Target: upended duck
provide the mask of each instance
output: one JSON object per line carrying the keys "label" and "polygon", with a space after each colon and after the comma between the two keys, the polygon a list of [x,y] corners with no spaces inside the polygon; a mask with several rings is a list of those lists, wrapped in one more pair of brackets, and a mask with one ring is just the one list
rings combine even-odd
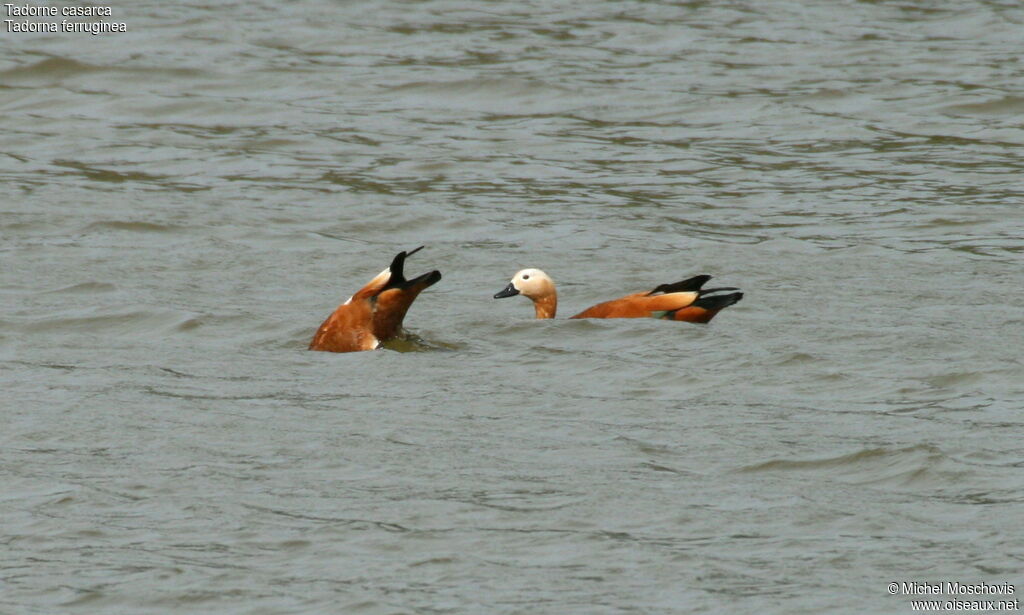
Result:
{"label": "upended duck", "polygon": [[[709,323],[719,311],[740,301],[744,295],[739,289],[730,287],[701,289],[713,276],[699,275],[688,279],[669,284],[662,284],[649,291],[635,293],[597,304],[571,317],[575,319],[584,318],[655,318],[696,323]],[[495,299],[520,295],[527,296],[533,303],[537,320],[554,318],[557,310],[557,294],[553,280],[543,271],[533,268],[518,271],[505,288],[494,295]]]}
{"label": "upended duck", "polygon": [[435,270],[410,280],[404,278],[404,265],[407,258],[424,247],[420,247],[408,252],[402,251],[395,256],[390,266],[375,277],[335,310],[320,326],[309,345],[310,350],[341,352],[373,350],[381,347],[383,343],[400,335],[402,331],[403,320],[410,306],[420,293],[441,279],[441,273]]}

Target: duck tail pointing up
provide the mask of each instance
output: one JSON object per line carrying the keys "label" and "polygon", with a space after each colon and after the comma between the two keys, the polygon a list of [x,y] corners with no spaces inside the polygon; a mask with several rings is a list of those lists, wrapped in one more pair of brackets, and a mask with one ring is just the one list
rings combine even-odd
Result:
{"label": "duck tail pointing up", "polygon": [[421,246],[408,252],[404,251],[399,252],[394,258],[389,268],[391,274],[388,284],[389,287],[396,287],[406,282],[404,275],[404,269],[405,259],[425,247]]}
{"label": "duck tail pointing up", "polygon": [[408,252],[404,251],[398,253],[394,258],[389,268],[390,272],[390,278],[382,291],[396,288],[401,289],[405,289],[420,283],[430,281],[425,286],[429,286],[438,281],[441,277],[439,272],[435,271],[419,276],[411,280],[407,280],[404,275],[404,268],[405,260],[410,256],[421,250],[425,246],[421,246]]}

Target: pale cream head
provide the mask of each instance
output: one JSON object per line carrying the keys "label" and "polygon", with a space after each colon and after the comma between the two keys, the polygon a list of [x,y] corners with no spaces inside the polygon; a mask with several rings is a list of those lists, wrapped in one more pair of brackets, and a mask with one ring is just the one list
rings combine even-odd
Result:
{"label": "pale cream head", "polygon": [[554,284],[550,277],[539,269],[529,268],[518,271],[505,288],[493,296],[497,299],[522,294],[532,300],[537,318],[554,318],[557,308],[557,297]]}
{"label": "pale cream head", "polygon": [[533,268],[528,268],[519,271],[513,277],[511,281],[512,286],[521,294],[534,300],[540,299],[555,293],[555,286],[553,281],[546,273],[541,270]]}

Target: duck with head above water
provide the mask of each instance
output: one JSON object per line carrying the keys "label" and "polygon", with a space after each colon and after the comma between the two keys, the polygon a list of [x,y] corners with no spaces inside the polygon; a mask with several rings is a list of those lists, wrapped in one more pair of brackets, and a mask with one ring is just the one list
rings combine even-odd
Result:
{"label": "duck with head above water", "polygon": [[[712,278],[708,275],[699,275],[673,284],[662,284],[647,292],[638,292],[592,306],[570,318],[657,318],[698,323],[707,323],[721,310],[738,302],[744,295],[735,288],[702,289],[703,285]],[[557,295],[554,283],[548,275],[539,269],[529,268],[517,272],[505,289],[495,294],[493,298],[503,298],[521,294],[532,300],[538,320],[554,318],[557,308]]]}

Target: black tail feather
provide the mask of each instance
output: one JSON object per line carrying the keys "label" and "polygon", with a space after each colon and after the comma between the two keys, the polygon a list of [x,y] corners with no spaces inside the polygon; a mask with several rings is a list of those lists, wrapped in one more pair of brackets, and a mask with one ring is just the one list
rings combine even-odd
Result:
{"label": "black tail feather", "polygon": [[404,269],[405,259],[410,256],[421,250],[425,246],[421,246],[408,252],[404,251],[398,253],[394,258],[389,268],[391,274],[388,282],[384,289],[397,288],[403,288],[415,283],[425,276],[420,276],[411,282],[407,280],[404,275]]}
{"label": "black tail feather", "polygon": [[[700,297],[691,305],[713,311],[733,305],[741,300],[744,296],[741,291],[722,295],[709,295]],[[712,289],[713,291],[726,290],[736,290],[727,288],[722,288],[718,289]]]}
{"label": "black tail feather", "polygon": [[700,275],[674,283],[668,284],[663,284],[658,286],[647,294],[649,296],[660,292],[663,293],[686,292],[699,291],[704,284],[713,277],[709,275]]}

